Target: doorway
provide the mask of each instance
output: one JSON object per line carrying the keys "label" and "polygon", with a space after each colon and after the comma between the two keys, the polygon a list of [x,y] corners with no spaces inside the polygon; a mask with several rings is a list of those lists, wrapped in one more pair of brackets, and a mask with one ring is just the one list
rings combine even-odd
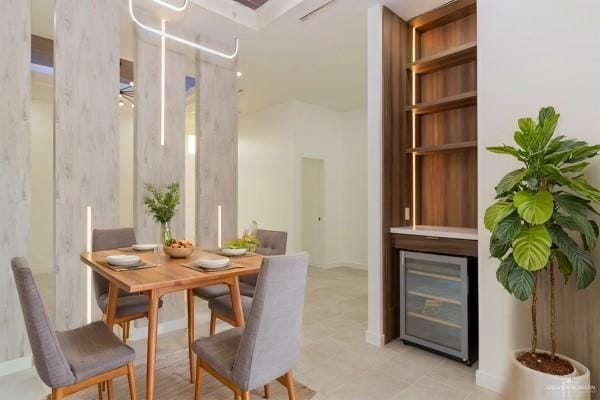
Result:
{"label": "doorway", "polygon": [[323,266],[323,245],[324,195],[324,162],[322,159],[306,158],[302,158],[302,249],[309,253],[309,262],[311,266]]}

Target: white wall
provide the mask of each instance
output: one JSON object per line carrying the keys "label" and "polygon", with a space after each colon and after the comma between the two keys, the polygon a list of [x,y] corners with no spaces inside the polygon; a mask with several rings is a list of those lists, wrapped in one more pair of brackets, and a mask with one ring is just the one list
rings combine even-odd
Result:
{"label": "white wall", "polygon": [[[133,110],[127,101],[126,104],[120,108],[120,121],[119,170],[119,222],[121,227],[133,227],[133,215],[134,165],[134,129]],[[143,205],[135,205],[140,207]]]}
{"label": "white wall", "polygon": [[[479,138],[478,161],[478,208],[481,222],[485,208],[493,201],[493,187],[511,167],[506,157],[491,154],[485,151],[486,146],[511,142],[517,119],[522,116],[535,116],[542,105],[553,105],[561,115],[558,132],[596,143],[600,142],[600,102],[597,97],[600,92],[600,39],[600,3],[594,0],[553,1],[541,0],[508,0],[504,1],[480,0],[478,4],[478,132]],[[507,379],[508,354],[511,349],[529,346],[530,336],[529,303],[522,304],[512,299],[495,280],[497,262],[488,256],[489,235],[480,222],[479,260],[480,324],[480,358],[477,378],[478,384],[497,390],[504,390]],[[600,163],[596,162],[588,170],[588,177],[594,185],[600,184]]]}
{"label": "white wall", "polygon": [[53,174],[53,119],[52,86],[51,77],[33,73],[32,78],[31,129],[31,253],[31,266],[34,271],[50,273],[53,267]]}
{"label": "white wall", "polygon": [[302,157],[323,159],[325,172],[325,216],[323,220],[324,239],[322,267],[331,267],[343,265],[366,268],[366,164],[366,123],[364,110],[337,112],[321,107],[292,100],[243,117],[239,121],[239,226],[241,231],[251,220],[257,220],[260,227],[288,231],[288,253],[296,252],[302,249],[302,206],[301,201],[302,164]]}

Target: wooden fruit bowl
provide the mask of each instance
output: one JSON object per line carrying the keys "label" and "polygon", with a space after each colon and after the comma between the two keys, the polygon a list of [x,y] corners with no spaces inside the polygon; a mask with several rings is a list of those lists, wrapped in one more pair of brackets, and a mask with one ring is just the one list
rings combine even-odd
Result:
{"label": "wooden fruit bowl", "polygon": [[172,258],[186,258],[190,256],[193,252],[194,251],[194,247],[185,247],[175,248],[164,246],[163,245],[163,249],[165,253],[166,254]]}

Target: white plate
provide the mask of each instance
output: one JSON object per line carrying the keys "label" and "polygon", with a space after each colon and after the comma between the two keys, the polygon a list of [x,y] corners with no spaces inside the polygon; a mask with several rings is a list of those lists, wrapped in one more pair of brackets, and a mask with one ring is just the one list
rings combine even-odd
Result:
{"label": "white plate", "polygon": [[222,268],[228,265],[230,261],[229,258],[220,258],[218,259],[197,259],[195,262],[196,265],[204,268],[211,269],[215,269]]}
{"label": "white plate", "polygon": [[240,256],[246,254],[247,250],[248,249],[232,249],[224,248],[219,251],[222,253],[222,254],[230,256]]}
{"label": "white plate", "polygon": [[128,255],[111,255],[106,257],[106,260],[109,264],[117,266],[127,266],[136,264],[140,262],[140,258],[138,256]]}
{"label": "white plate", "polygon": [[134,250],[141,251],[146,251],[155,249],[158,245],[156,244],[135,244],[131,246]]}

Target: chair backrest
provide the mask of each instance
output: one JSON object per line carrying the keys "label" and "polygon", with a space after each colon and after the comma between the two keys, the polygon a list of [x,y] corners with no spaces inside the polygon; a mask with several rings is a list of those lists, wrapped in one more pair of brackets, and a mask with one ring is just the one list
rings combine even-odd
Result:
{"label": "chair backrest", "polygon": [[27,332],[33,355],[34,363],[39,376],[46,385],[52,388],[67,386],[75,383],[76,379],[66,359],[58,341],[56,334],[48,316],[27,261],[23,258],[13,258],[11,264],[17,289],[25,322]]}
{"label": "chair backrest", "polygon": [[298,359],[308,265],[308,253],[301,253],[297,255],[265,257],[259,275],[253,303],[237,353],[232,372],[234,381],[243,390],[253,390],[276,379],[290,370]]}
{"label": "chair backrest", "polygon": [[258,229],[256,234],[257,238],[260,242],[260,246],[256,249],[256,253],[267,256],[282,255],[286,254],[287,238],[287,232],[281,231],[266,230]]}
{"label": "chair backrest", "polygon": [[[132,246],[136,241],[135,233],[133,228],[121,228],[117,229],[94,229],[92,235],[92,251],[99,251],[108,250]],[[94,272],[93,277],[96,299],[98,299],[102,295],[107,293],[109,289],[109,282],[98,273]]]}

